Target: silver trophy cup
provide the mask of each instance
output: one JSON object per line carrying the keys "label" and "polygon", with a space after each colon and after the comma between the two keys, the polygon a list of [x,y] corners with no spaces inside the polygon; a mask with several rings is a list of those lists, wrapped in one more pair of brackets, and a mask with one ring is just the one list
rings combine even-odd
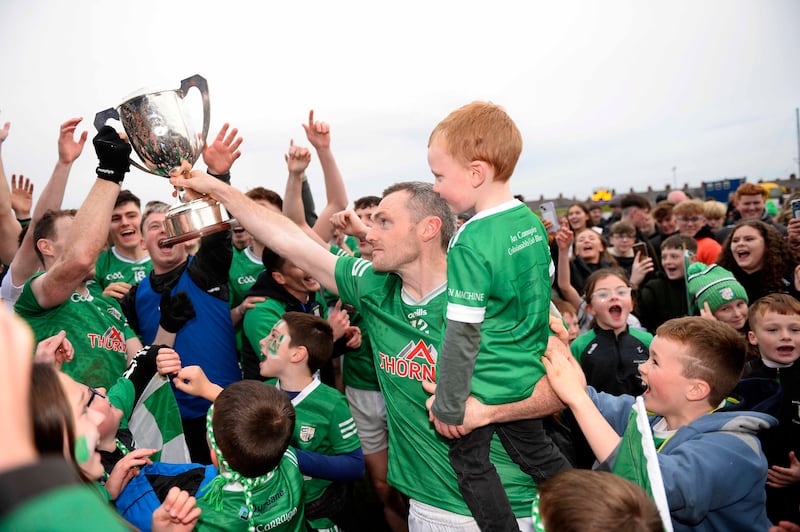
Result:
{"label": "silver trophy cup", "polygon": [[[143,163],[129,160],[135,167],[157,176],[168,177],[171,169],[180,166],[183,159],[193,166],[202,153],[208,133],[210,118],[210,107],[207,80],[199,75],[194,75],[182,81],[179,89],[137,93],[128,98],[116,108],[110,108],[96,114],[94,125],[98,131],[111,119],[120,121],[134,150]],[[162,246],[169,246],[230,228],[231,221],[224,206],[208,195],[191,201],[177,204],[168,210],[165,219],[166,238],[158,243]],[[199,136],[193,128],[183,100],[193,86],[201,93],[203,109],[203,131]]]}

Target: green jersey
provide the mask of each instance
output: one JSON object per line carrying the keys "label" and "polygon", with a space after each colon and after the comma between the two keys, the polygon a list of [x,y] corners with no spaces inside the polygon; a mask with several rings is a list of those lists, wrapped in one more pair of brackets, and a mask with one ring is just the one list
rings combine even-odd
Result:
{"label": "green jersey", "polygon": [[198,496],[197,505],[202,511],[195,530],[244,531],[249,529],[248,518],[249,510],[253,510],[256,531],[291,531],[296,532],[305,531],[303,499],[303,478],[299,471],[296,457],[291,450],[287,450],[278,467],[267,475],[267,481],[252,491],[252,508],[247,508],[243,487],[236,481],[225,486],[222,499],[222,508],[218,510],[210,504],[208,500]]}
{"label": "green jersey", "polygon": [[[327,455],[338,455],[350,453],[361,446],[353,419],[346,399],[339,391],[314,378],[311,383],[292,399],[292,403],[295,408],[296,418],[294,433],[290,445],[300,450]],[[305,476],[304,495],[306,504],[314,501],[321,497],[330,484],[330,480]],[[335,524],[327,519],[318,519],[310,522],[312,528],[317,529],[330,528]]]}
{"label": "green jersey", "polygon": [[61,369],[77,381],[92,387],[111,387],[127,368],[127,338],[135,338],[135,333],[130,327],[117,302],[111,298],[106,298],[90,292],[85,296],[76,292],[60,305],[46,309],[40,306],[31,288],[31,281],[45,272],[40,272],[29,279],[15,305],[15,311],[29,323],[38,342],[65,330],[76,354],[73,360],[64,364]]}
{"label": "green jersey", "polygon": [[480,325],[480,340],[477,353],[463,353],[445,345],[439,365],[460,374],[454,377],[442,372],[439,379],[446,378],[445,386],[469,385],[471,372],[471,390],[461,390],[464,397],[470,392],[485,404],[499,404],[519,401],[530,396],[536,383],[545,373],[541,358],[545,350],[549,334],[550,276],[551,260],[546,232],[539,218],[528,207],[517,200],[512,200],[494,208],[479,212],[463,225],[451,240],[447,256],[447,320]]}
{"label": "green jersey", "polygon": [[233,257],[229,271],[229,281],[230,307],[233,308],[239,305],[244,301],[246,294],[255,282],[258,276],[264,269],[261,259],[254,254],[251,248],[248,247],[240,251],[234,250]]}
{"label": "green jersey", "polygon": [[[254,254],[251,248],[248,247],[243,250],[238,250],[234,247],[233,257],[229,271],[229,280],[230,308],[236,307],[243,302],[249,289],[253,286],[258,276],[264,269],[261,259]],[[237,352],[241,360],[243,336],[243,320],[239,320],[234,329]]]}
{"label": "green jersey", "polygon": [[[403,290],[401,280],[396,274],[374,273],[371,263],[362,259],[343,257],[337,260],[335,273],[338,290],[343,299],[352,302],[361,313],[369,328],[379,383],[385,399],[389,432],[389,455],[388,482],[413,499],[435,507],[463,515],[471,514],[460,493],[455,474],[448,457],[449,445],[446,439],[437,433],[429,420],[425,403],[429,396],[422,388],[422,380],[436,381],[437,346],[441,344],[446,293],[445,284],[418,302]],[[519,517],[530,516],[535,487],[531,477],[520,470],[506,454],[498,438],[494,435],[490,456],[502,480],[515,514]]]}
{"label": "green jersey", "polygon": [[120,254],[116,247],[112,247],[100,253],[95,268],[94,287],[99,289],[102,294],[102,290],[110,284],[116,282],[124,282],[133,285],[138,283],[146,277],[152,269],[152,264],[149,255],[138,259],[131,259]]}

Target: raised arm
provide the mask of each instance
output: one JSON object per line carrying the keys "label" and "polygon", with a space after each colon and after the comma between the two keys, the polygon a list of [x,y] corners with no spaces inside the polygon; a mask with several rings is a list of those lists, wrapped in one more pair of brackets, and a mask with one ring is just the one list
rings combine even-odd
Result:
{"label": "raised arm", "polygon": [[311,159],[310,151],[304,147],[296,146],[291,139],[289,151],[285,156],[288,170],[288,176],[283,201],[283,213],[291,220],[313,240],[327,249],[330,247],[327,241],[322,238],[314,229],[307,225],[304,206],[302,198],[303,177]]}
{"label": "raised arm", "polygon": [[83,131],[76,141],[74,137],[77,127],[83,118],[72,118],[61,124],[58,142],[58,160],[49,181],[43,190],[33,210],[32,217],[29,230],[23,240],[11,266],[10,271],[12,283],[16,286],[21,286],[40,268],[41,263],[35,251],[35,243],[33,239],[34,226],[48,210],[57,210],[61,208],[67,182],[73,163],[81,154],[88,135],[88,131]]}
{"label": "raised arm", "polygon": [[557,285],[563,297],[577,309],[581,307],[582,301],[581,296],[571,284],[571,275],[570,268],[569,249],[573,241],[573,234],[568,225],[569,224],[563,224],[557,233],[555,238],[557,243],[559,252],[558,254],[557,269],[556,273]]}
{"label": "raised arm", "polygon": [[326,122],[314,121],[314,111],[310,109],[308,123],[303,126],[309,141],[316,151],[323,173],[325,184],[327,204],[320,214],[313,228],[323,241],[328,242],[334,234],[330,219],[333,214],[347,208],[348,200],[345,185],[331,149],[330,125]]}
{"label": "raised arm", "polygon": [[170,182],[173,186],[191,188],[201,193],[209,194],[222,203],[244,228],[258,240],[281,256],[287,258],[316,279],[328,289],[338,293],[335,284],[335,265],[337,257],[311,239],[291,220],[284,216],[258,204],[245,196],[242,192],[199,170],[193,170],[189,179],[173,173]]}
{"label": "raised arm", "polygon": [[94,265],[107,240],[109,222],[115,201],[120,190],[120,185],[129,168],[130,144],[122,140],[114,129],[105,125],[93,140],[99,161],[97,172],[98,177],[75,217],[65,243],[63,252],[48,271],[34,280],[32,288],[38,303],[44,308],[51,308],[64,302],[85,281],[90,270]]}
{"label": "raised arm", "polygon": [[558,396],[571,410],[598,461],[604,462],[619,445],[621,438],[603,416],[589,396],[586,391],[586,383],[583,371],[576,359],[572,356],[568,347],[562,342],[551,342],[548,346],[543,361],[551,385]]}
{"label": "raised arm", "polygon": [[8,136],[10,128],[10,123],[6,122],[0,130],[0,261],[5,264],[10,264],[16,254],[18,247],[18,239],[21,229],[21,225],[17,220],[12,209],[11,193],[5,172],[2,157],[2,145]]}

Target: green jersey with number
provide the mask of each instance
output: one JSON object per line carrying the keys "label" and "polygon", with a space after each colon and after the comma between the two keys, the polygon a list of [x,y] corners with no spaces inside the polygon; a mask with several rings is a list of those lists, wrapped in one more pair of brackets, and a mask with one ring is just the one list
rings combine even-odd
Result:
{"label": "green jersey with number", "polygon": [[133,285],[138,283],[146,277],[152,269],[152,264],[149,255],[145,256],[140,259],[131,259],[120,254],[116,247],[112,247],[100,253],[95,266],[96,271],[93,284],[98,288],[100,293],[106,287],[110,284],[116,282],[124,282]]}
{"label": "green jersey with number", "polygon": [[[291,401],[295,408],[296,418],[294,433],[290,445],[300,450],[313,452],[326,455],[336,455],[347,454],[359,448],[360,444],[355,424],[346,399],[339,391],[315,379]],[[321,497],[332,481],[305,476],[304,495],[306,504],[314,501]],[[333,526],[333,522],[327,519],[318,519],[310,522],[313,529],[329,528]]]}
{"label": "green jersey with number", "polygon": [[[385,398],[389,433],[389,457],[388,482],[411,498],[432,506],[463,515],[471,514],[460,493],[455,474],[448,457],[449,446],[447,440],[438,434],[429,420],[425,402],[429,397],[422,387],[422,380],[436,381],[437,346],[441,345],[446,292],[445,285],[417,302],[402,289],[402,281],[396,274],[374,273],[371,263],[362,259],[344,257],[338,259],[335,270],[337,286],[342,298],[353,303],[362,314],[369,328],[380,387]],[[519,517],[530,516],[535,487],[533,480],[512,462],[495,435],[492,443],[490,457],[502,480],[515,514]]]}
{"label": "green jersey with number", "polygon": [[[480,344],[471,379],[471,393],[485,404],[499,404],[519,401],[530,396],[536,383],[545,373],[541,358],[545,350],[549,334],[550,276],[551,259],[546,231],[538,216],[518,200],[512,200],[494,208],[481,211],[466,222],[451,240],[447,257],[447,320],[480,325]],[[442,363],[448,359],[448,370],[463,370],[465,377],[459,382],[469,382],[466,364],[452,364],[447,357],[460,354],[443,353]]]}
{"label": "green jersey with number", "polygon": [[115,300],[96,295],[89,291],[88,295],[84,296],[76,292],[60,305],[46,309],[40,306],[31,288],[31,281],[44,273],[43,271],[29,279],[15,305],[15,311],[29,323],[38,342],[57,334],[63,329],[74,348],[75,354],[73,361],[63,364],[62,370],[79,382],[92,387],[111,387],[124,372],[127,366],[127,338],[135,338],[135,333],[130,327],[118,304]]}

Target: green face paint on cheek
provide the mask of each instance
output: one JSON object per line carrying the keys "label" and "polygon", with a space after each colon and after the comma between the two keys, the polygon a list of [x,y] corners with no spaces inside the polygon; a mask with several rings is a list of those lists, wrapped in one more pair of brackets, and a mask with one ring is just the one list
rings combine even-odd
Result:
{"label": "green face paint on cheek", "polygon": [[282,334],[276,339],[271,340],[268,346],[268,356],[271,358],[278,358],[277,353],[279,349],[281,344],[286,336],[285,334]]}
{"label": "green face paint on cheek", "polygon": [[78,464],[84,464],[88,462],[91,456],[88,445],[86,437],[82,435],[76,437],[75,444],[75,457]]}

